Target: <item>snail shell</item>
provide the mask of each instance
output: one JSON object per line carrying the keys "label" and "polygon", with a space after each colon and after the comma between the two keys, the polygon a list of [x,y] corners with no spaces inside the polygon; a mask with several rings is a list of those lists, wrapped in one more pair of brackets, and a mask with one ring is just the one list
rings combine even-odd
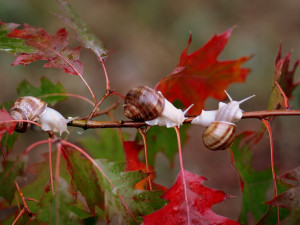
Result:
{"label": "snail shell", "polygon": [[234,139],[235,135],[236,126],[232,123],[223,121],[213,121],[208,127],[203,134],[202,138],[203,140],[204,145],[208,148],[212,150],[223,150],[229,147],[232,143]]}
{"label": "snail shell", "polygon": [[142,86],[140,87],[134,88],[130,90],[127,94],[125,98],[124,112],[125,116],[133,120],[138,121],[146,121],[155,119],[161,115],[165,107],[165,99],[163,95],[161,93],[154,90],[146,86]]}
{"label": "snail shell", "polygon": [[[36,122],[39,120],[39,116],[43,113],[47,106],[47,104],[43,101],[37,98],[29,96],[25,96],[20,98],[16,100],[10,109],[9,114],[16,120],[27,120],[31,121]],[[18,122],[16,126],[15,130],[19,132],[24,132],[31,127],[31,124],[26,122]]]}
{"label": "snail shell", "polygon": [[[30,96],[26,96],[20,98],[16,100],[10,109],[9,114],[16,120],[26,120],[36,122],[40,124],[42,130],[46,131],[57,132],[59,133],[68,132],[67,128],[67,124],[70,120],[65,119],[60,113],[53,109],[47,106],[46,102],[34,97]],[[36,126],[32,126],[32,124],[27,122],[18,122],[15,130],[19,132],[24,132],[30,128],[41,130]]]}

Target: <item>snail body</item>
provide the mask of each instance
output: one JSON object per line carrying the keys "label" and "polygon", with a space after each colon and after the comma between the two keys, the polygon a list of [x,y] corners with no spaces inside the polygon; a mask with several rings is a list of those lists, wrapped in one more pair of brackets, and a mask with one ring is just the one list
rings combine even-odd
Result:
{"label": "snail body", "polygon": [[[10,109],[9,114],[16,120],[26,120],[35,122],[40,124],[42,130],[47,131],[57,132],[61,134],[64,132],[68,132],[67,128],[67,124],[70,120],[65,119],[60,113],[53,109],[49,107],[47,107],[47,103],[37,98],[30,96],[25,96],[16,100]],[[31,123],[21,121],[17,123],[15,130],[19,132],[24,132],[33,127]]]}
{"label": "snail body", "polygon": [[186,116],[184,116],[188,109],[184,112],[180,109],[178,109],[164,97],[161,92],[157,91],[146,86],[142,86],[140,87],[134,88],[129,91],[125,98],[124,112],[125,116],[136,121],[145,121],[149,125],[153,126],[154,125],[170,127],[179,126],[184,122]]}
{"label": "snail body", "polygon": [[194,124],[201,125],[207,127],[202,137],[204,145],[208,148],[212,150],[223,150],[229,147],[232,143],[234,139],[236,127],[235,123],[239,121],[242,117],[243,112],[240,108],[239,105],[244,102],[253,97],[254,95],[244,99],[240,101],[235,101],[230,97],[226,91],[225,92],[230,100],[227,104],[220,101],[218,110],[206,111],[202,110],[202,113],[194,119],[191,123]]}

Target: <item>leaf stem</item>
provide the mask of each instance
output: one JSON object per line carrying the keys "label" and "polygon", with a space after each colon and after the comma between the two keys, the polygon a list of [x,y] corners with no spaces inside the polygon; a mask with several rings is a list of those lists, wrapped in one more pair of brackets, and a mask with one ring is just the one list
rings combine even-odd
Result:
{"label": "leaf stem", "polygon": [[[277,188],[277,182],[275,169],[274,160],[274,148],[272,132],[270,124],[266,119],[261,119],[262,123],[266,126],[269,136],[270,143],[271,161],[272,177],[273,177],[274,191],[273,196],[274,198],[277,197],[278,193]],[[279,209],[278,205],[276,205],[277,211],[277,221],[280,222],[280,218]]]}
{"label": "leaf stem", "polygon": [[46,45],[42,44],[38,44],[52,51],[64,60],[67,64],[71,66],[74,71],[76,71],[77,74],[82,80],[85,84],[89,90],[93,98],[95,105],[97,104],[97,100],[95,95],[91,88],[84,78],[83,77],[83,76],[77,68],[72,65],[73,64],[69,62],[69,60],[58,52],[51,48]]}
{"label": "leaf stem", "polygon": [[181,171],[182,177],[183,186],[184,190],[184,194],[186,206],[187,214],[187,219],[188,225],[190,225],[190,214],[188,201],[187,192],[187,187],[186,183],[185,172],[183,164],[182,150],[181,145],[181,141],[179,129],[176,125],[174,128],[177,136],[178,145],[179,157]]}
{"label": "leaf stem", "polygon": [[[139,132],[142,137],[144,145],[145,156],[146,166],[146,172],[149,173],[150,173],[149,168],[148,156],[148,152],[147,143],[146,136],[143,130],[141,128],[137,130],[139,131]],[[149,175],[148,176],[148,182],[150,190],[152,190],[151,174]],[[152,174],[152,171],[151,172]]]}

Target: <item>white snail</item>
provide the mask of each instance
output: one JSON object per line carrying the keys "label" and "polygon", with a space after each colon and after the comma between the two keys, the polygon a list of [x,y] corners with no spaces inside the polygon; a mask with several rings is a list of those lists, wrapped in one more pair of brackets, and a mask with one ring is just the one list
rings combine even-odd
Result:
{"label": "white snail", "polygon": [[145,121],[149,125],[153,126],[154,125],[170,127],[179,126],[184,122],[185,118],[185,113],[189,110],[191,106],[183,112],[182,110],[175,107],[166,99],[164,97],[161,92],[158,92],[146,86],[141,87],[133,88],[127,94],[125,98],[124,111],[125,116],[136,121]]}
{"label": "white snail", "polygon": [[228,104],[221,102],[220,101],[218,110],[206,111],[202,110],[202,113],[194,119],[191,123],[194,124],[201,125],[207,127],[205,131],[202,136],[204,145],[208,148],[212,150],[223,150],[227,148],[232,144],[235,134],[236,127],[235,123],[239,121],[242,117],[243,112],[240,108],[239,105],[244,102],[255,96],[253,95],[240,101],[234,101],[229,95],[225,90],[225,92],[228,97],[230,101]]}
{"label": "white snail", "polygon": [[[20,98],[16,100],[10,109],[9,114],[16,120],[27,120],[39,123],[41,125],[41,129],[45,131],[50,131],[59,133],[60,135],[64,132],[68,132],[67,128],[67,124],[70,120],[64,118],[60,113],[53,109],[47,106],[46,102],[34,97],[30,96],[26,96]],[[23,122],[18,122],[16,126],[15,130],[19,132],[24,132],[33,126],[31,123]]]}

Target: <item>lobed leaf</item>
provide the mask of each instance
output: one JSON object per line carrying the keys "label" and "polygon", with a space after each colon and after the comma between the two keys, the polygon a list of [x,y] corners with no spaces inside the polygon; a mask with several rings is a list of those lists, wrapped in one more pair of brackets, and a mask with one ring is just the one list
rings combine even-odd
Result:
{"label": "lobed leaf", "polygon": [[17,176],[21,175],[23,170],[24,164],[22,163],[20,163],[17,165],[14,164],[14,161],[5,161],[3,164],[4,169],[3,170],[0,174],[0,196],[4,198],[10,205],[14,197],[16,189],[15,182]]}
{"label": "lobed leaf", "polygon": [[117,131],[118,130],[110,129],[100,129],[96,131],[96,136],[87,136],[82,138],[81,137],[79,142],[81,143],[84,148],[85,149],[90,153],[93,158],[103,158],[107,159],[111,161],[123,161],[125,160],[124,155],[124,151],[123,147],[122,142]]}
{"label": "lobed leaf", "polygon": [[230,225],[239,224],[237,222],[216,214],[212,211],[211,207],[215,204],[223,201],[231,197],[222,191],[209,188],[204,186],[203,183],[206,179],[206,178],[194,174],[188,171],[184,171],[186,179],[187,187],[188,204],[189,212],[187,212],[187,208],[184,195],[183,179],[182,172],[180,172],[175,183],[162,197],[168,201],[168,204],[166,206],[150,215],[144,216],[144,225],[164,224],[173,225],[183,225],[187,224],[187,217],[189,215],[190,223],[194,225],[204,225],[202,224],[210,225],[219,224],[226,225]]}
{"label": "lobed leaf", "polygon": [[[13,134],[16,124],[17,123],[12,120],[14,120],[6,110],[4,107],[1,111],[0,109],[0,140],[2,140],[3,135],[7,132],[11,135]],[[6,122],[6,121],[10,121],[11,122]]]}
{"label": "lobed leaf", "polygon": [[139,145],[136,141],[123,141],[126,163],[125,171],[135,171],[140,170],[143,172],[148,174],[148,177],[145,178],[139,182],[135,184],[135,188],[137,189],[144,190],[150,190],[149,183],[149,179],[147,178],[150,178],[151,186],[152,190],[160,190],[165,191],[168,189],[161,185],[154,183],[155,173],[153,168],[149,166],[148,167],[148,173],[147,171],[147,167],[145,163],[140,160],[138,156],[140,152],[144,149],[143,145]]}
{"label": "lobed leaf", "polygon": [[72,178],[71,182],[75,185],[85,199],[89,208],[94,215],[95,213],[95,206],[99,206],[102,209],[104,209],[104,201],[103,192],[99,184],[99,180],[96,175],[96,172],[91,162],[82,157],[80,153],[75,151],[70,151],[68,147],[64,147],[64,149],[62,152],[63,156],[66,161],[68,170]]}
{"label": "lobed leaf", "polygon": [[289,215],[279,224],[287,225],[294,224],[299,224],[300,222],[300,188],[299,184],[300,178],[300,167],[298,167],[288,172],[282,176],[280,176],[284,178],[292,181],[296,181],[297,183],[296,185],[282,193],[267,203],[273,206],[278,206],[282,208],[289,209],[290,211]]}
{"label": "lobed leaf", "polygon": [[203,47],[188,55],[187,52],[188,48],[192,40],[190,35],[187,47],[182,53],[178,64],[172,73],[160,80],[154,89],[161,91],[166,98],[171,102],[177,99],[181,101],[187,109],[191,104],[195,104],[188,112],[189,115],[199,115],[204,107],[204,102],[209,96],[219,100],[223,99],[225,96],[224,90],[226,90],[229,85],[235,82],[244,82],[245,79],[249,72],[249,69],[241,68],[241,65],[250,59],[250,57],[243,57],[236,60],[224,61],[218,61],[217,58],[221,53],[227,42],[231,34],[232,28],[222,34],[213,36],[211,40],[206,43]]}
{"label": "lobed leaf", "polygon": [[67,31],[63,28],[57,31],[55,35],[51,36],[42,28],[31,26],[25,23],[23,30],[14,29],[10,34],[6,35],[11,38],[16,38],[23,39],[27,45],[34,47],[35,51],[28,53],[23,53],[18,56],[12,65],[27,65],[38,60],[46,60],[47,62],[43,67],[52,67],[61,68],[65,71],[63,72],[74,75],[82,74],[84,65],[79,61],[80,51],[80,47],[73,49],[68,49],[68,35]]}
{"label": "lobed leaf", "polygon": [[[250,212],[253,216],[256,222],[262,219],[263,216],[267,216],[267,214],[272,214],[272,218],[277,217],[276,215],[277,211],[273,211],[273,209],[269,209],[267,205],[262,203],[266,202],[266,194],[269,188],[273,184],[272,177],[272,172],[271,168],[259,171],[255,170],[252,165],[253,158],[253,154],[251,150],[250,146],[248,142],[250,137],[253,137],[253,132],[244,132],[236,137],[231,147],[233,158],[232,164],[237,171],[240,178],[240,183],[243,197],[242,206],[241,212],[239,220],[242,224],[247,224],[248,216]],[[282,190],[283,186],[282,184],[278,183],[278,191]],[[286,214],[282,210],[280,213],[282,217]],[[268,217],[265,221],[269,221]]]}
{"label": "lobed leaf", "polygon": [[140,221],[142,220],[142,216],[152,213],[156,210],[164,205],[165,201],[160,198],[162,191],[151,191],[139,190],[134,188],[135,184],[145,178],[148,175],[146,175],[140,171],[124,172],[125,163],[109,163],[103,160],[95,160],[98,164],[103,170],[105,174],[111,181],[115,187],[112,187],[108,180],[102,174],[98,174],[100,179],[101,187],[103,188],[105,199],[106,217],[109,222],[114,215],[118,215],[121,224],[136,224],[136,222],[128,212],[117,194],[117,191],[122,195],[129,209],[134,216]]}
{"label": "lobed leaf", "polygon": [[0,50],[13,54],[20,53],[29,53],[34,51],[34,48],[26,44],[25,45],[25,41],[17,38],[11,38],[7,37],[7,34],[11,32],[11,31],[19,26],[19,24],[11,23],[5,23],[0,21]]}
{"label": "lobed leaf", "polygon": [[69,1],[65,0],[57,0],[57,2],[63,11],[67,13],[69,17],[68,17],[59,16],[63,21],[76,31],[78,37],[83,44],[85,48],[90,49],[95,53],[99,61],[101,61],[107,56],[107,52],[103,45],[103,44],[94,33],[92,33],[84,21],[80,19],[80,18],[73,9],[70,4]]}
{"label": "lobed leaf", "polygon": [[[36,87],[31,84],[26,80],[20,83],[17,89],[18,95],[19,97],[26,96],[32,96],[40,98],[44,101],[50,105],[53,105],[59,102],[64,100],[68,97],[60,95],[48,96],[46,95],[57,94],[61,94],[66,93],[64,86],[59,82],[55,85],[50,80],[45,77],[41,77],[41,83],[40,87]],[[47,97],[42,97],[45,96]]]}
{"label": "lobed leaf", "polygon": [[[163,127],[155,126],[153,126],[147,133],[146,135],[147,139],[148,151],[148,155],[149,165],[153,166],[154,164],[155,158],[157,153],[160,152],[164,153],[170,161],[171,166],[173,165],[174,161],[174,156],[178,153],[178,149],[177,140],[176,134],[173,129],[167,129]],[[184,146],[184,145],[188,139],[187,131],[189,127],[188,125],[185,125],[180,127],[180,131],[182,146]]]}

